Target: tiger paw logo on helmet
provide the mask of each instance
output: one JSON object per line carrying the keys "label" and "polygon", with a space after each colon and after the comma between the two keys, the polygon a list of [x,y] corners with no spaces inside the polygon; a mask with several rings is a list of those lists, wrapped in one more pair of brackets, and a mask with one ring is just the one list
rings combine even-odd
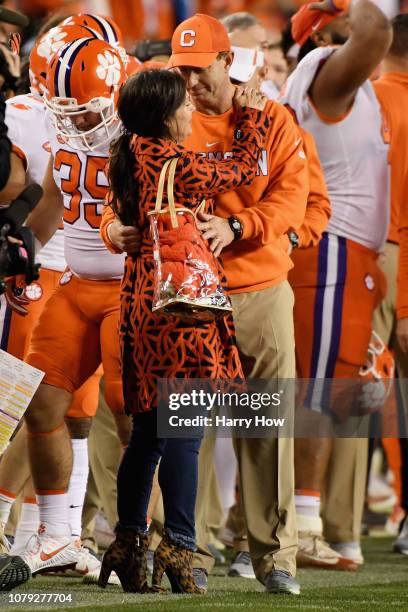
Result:
{"label": "tiger paw logo on helmet", "polygon": [[97,58],[99,64],[96,69],[97,76],[102,80],[103,80],[108,87],[117,87],[121,80],[121,67],[120,60],[111,52],[107,50],[103,53],[98,53]]}
{"label": "tiger paw logo on helmet", "polygon": [[382,408],[390,393],[392,387],[395,368],[395,364],[393,356],[376,332],[372,332],[367,354],[366,363],[360,370],[358,375],[367,381],[362,387],[359,399],[359,406],[362,411],[368,413],[376,411]]}
{"label": "tiger paw logo on helmet", "polygon": [[53,54],[63,47],[66,43],[66,32],[59,30],[42,37],[38,45],[37,50],[38,55],[48,60]]}

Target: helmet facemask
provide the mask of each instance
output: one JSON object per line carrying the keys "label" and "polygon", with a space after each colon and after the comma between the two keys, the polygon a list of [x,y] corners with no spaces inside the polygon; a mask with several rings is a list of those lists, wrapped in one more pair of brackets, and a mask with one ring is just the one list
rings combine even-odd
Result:
{"label": "helmet facemask", "polygon": [[[92,151],[99,147],[110,143],[112,139],[116,136],[120,128],[120,121],[115,110],[114,95],[109,98],[101,97],[94,98],[90,100],[85,104],[78,104],[76,98],[70,98],[54,97],[50,99],[45,98],[45,102],[47,107],[53,114],[57,133],[61,136],[68,145],[74,149],[79,150]],[[88,129],[84,130],[79,129],[72,118],[89,112],[95,113],[100,115],[100,122],[96,125]]]}

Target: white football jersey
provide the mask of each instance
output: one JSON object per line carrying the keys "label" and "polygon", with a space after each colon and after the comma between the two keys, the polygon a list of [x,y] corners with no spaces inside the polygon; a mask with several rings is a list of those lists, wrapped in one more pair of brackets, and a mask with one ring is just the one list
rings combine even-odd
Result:
{"label": "white football jersey", "polygon": [[100,236],[99,229],[104,201],[108,186],[105,170],[109,153],[109,145],[104,145],[90,152],[73,149],[67,144],[62,139],[56,132],[51,114],[47,111],[46,118],[46,127],[54,160],[54,179],[62,193],[64,201],[64,214],[63,218],[65,254],[67,264],[74,274],[80,277],[97,280],[120,279],[123,275],[125,255],[114,255],[108,251]]}
{"label": "white football jersey", "polygon": [[[23,94],[7,100],[5,120],[8,128],[8,135],[12,143],[14,152],[21,158],[25,166],[29,183],[35,182],[41,185],[48,162],[50,153],[50,146],[44,123],[46,109],[41,97],[33,94]],[[36,260],[45,268],[57,271],[63,271],[66,266],[64,251],[63,232],[60,228],[37,255]]]}
{"label": "white football jersey", "polygon": [[298,65],[287,81],[279,101],[291,107],[294,112],[300,125],[314,136],[324,172],[332,207],[332,214],[327,231],[336,235],[345,237],[376,251],[381,249],[387,237],[390,213],[388,147],[384,137],[384,128],[381,110],[371,83],[367,81],[359,88],[350,111],[345,118],[336,122],[327,122],[320,118],[313,107],[308,94],[312,82],[321,63],[325,61],[334,50],[326,47],[311,51]]}

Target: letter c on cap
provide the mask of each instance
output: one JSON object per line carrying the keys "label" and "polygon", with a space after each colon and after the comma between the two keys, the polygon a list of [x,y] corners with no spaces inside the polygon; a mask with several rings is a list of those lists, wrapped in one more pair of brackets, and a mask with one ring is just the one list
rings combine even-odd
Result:
{"label": "letter c on cap", "polygon": [[[181,32],[180,41],[180,45],[183,47],[191,47],[195,44],[195,40],[196,32],[192,30],[184,30]],[[189,41],[185,39],[189,37]]]}

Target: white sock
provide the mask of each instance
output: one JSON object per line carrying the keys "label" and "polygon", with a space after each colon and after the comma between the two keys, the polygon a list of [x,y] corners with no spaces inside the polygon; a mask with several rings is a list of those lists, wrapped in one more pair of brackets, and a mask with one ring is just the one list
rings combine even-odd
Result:
{"label": "white sock", "polygon": [[33,534],[37,533],[39,525],[39,513],[38,506],[35,499],[30,498],[26,498],[23,503],[21,509],[20,521],[15,532],[14,542],[11,551],[12,554],[16,554],[16,552],[25,549],[28,541]]}
{"label": "white sock", "polygon": [[0,489],[0,524],[2,527],[4,529],[8,521],[12,506],[15,501],[16,496],[9,492],[4,489]]}
{"label": "white sock", "polygon": [[40,526],[39,530],[42,534],[44,527],[45,533],[53,537],[70,536],[70,532],[71,532],[69,523],[68,494],[57,492],[45,495],[37,494],[36,497],[38,505]]}
{"label": "white sock", "polygon": [[297,515],[317,517],[321,516],[320,515],[320,493],[318,492],[306,490],[295,490],[295,502]]}
{"label": "white sock", "polygon": [[72,439],[73,459],[73,466],[68,490],[69,512],[69,520],[71,527],[71,535],[76,538],[80,538],[82,529],[82,512],[86,490],[89,471],[88,452],[88,441],[86,437],[82,439]]}

